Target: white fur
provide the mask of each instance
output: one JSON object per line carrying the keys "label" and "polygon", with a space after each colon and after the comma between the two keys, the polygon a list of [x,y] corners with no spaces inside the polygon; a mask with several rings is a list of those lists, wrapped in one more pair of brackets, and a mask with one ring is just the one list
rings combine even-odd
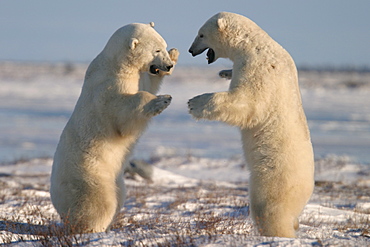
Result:
{"label": "white fur", "polygon": [[[150,92],[155,93],[158,89],[163,75],[171,72],[162,72],[157,76],[147,74],[152,64],[164,71],[174,65],[166,49],[166,44],[162,37],[150,25],[140,24],[129,24],[117,30],[112,36],[103,50],[91,63],[86,73],[82,91],[71,117],[62,133],[55,155],[52,169],[50,194],[53,204],[70,231],[85,232],[100,232],[108,230],[114,217],[122,207],[125,196],[125,190],[123,178],[123,164],[127,159],[133,146],[151,118],[165,109],[170,103],[171,99],[170,95],[156,96]],[[141,88],[148,91],[139,91]]]}
{"label": "white fur", "polygon": [[[241,132],[245,157],[251,173],[250,180],[250,206],[252,218],[261,234],[266,236],[295,237],[295,231],[298,227],[298,217],[311,196],[314,185],[314,162],[312,146],[306,119],[302,106],[296,68],[294,62],[286,50],[285,50],[252,21],[243,16],[231,13],[222,12],[209,19],[200,29],[189,51],[195,56],[199,54],[207,48],[213,49],[215,53],[215,60],[220,57],[228,58],[233,61],[232,79],[230,83],[229,91],[224,92],[204,94],[189,100],[189,112],[197,119],[204,119],[220,121],[239,127]],[[220,77],[231,77],[231,71],[221,71]]]}

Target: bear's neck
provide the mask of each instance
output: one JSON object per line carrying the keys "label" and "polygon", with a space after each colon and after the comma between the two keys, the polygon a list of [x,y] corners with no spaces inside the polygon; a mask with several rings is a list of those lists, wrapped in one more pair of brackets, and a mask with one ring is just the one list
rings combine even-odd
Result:
{"label": "bear's neck", "polygon": [[113,78],[112,82],[119,92],[119,93],[130,94],[134,94],[138,92],[139,88],[140,71],[137,67],[133,66],[126,62],[120,63],[113,61],[110,59],[105,59],[104,65],[101,68],[104,75],[108,78]]}
{"label": "bear's neck", "polygon": [[138,92],[139,90],[140,71],[136,68],[136,69],[131,68],[127,66],[122,66],[124,67],[119,68],[115,76],[117,85],[121,93],[134,94]]}
{"label": "bear's neck", "polygon": [[239,55],[237,55],[231,59],[233,61],[232,78],[232,79],[229,86],[229,90],[231,90],[238,87],[239,85],[247,83],[251,81],[254,81],[254,76],[255,78],[257,72],[259,67],[253,67],[254,62],[255,58],[254,59],[253,54],[249,54],[248,52],[244,52],[244,53],[239,52]]}

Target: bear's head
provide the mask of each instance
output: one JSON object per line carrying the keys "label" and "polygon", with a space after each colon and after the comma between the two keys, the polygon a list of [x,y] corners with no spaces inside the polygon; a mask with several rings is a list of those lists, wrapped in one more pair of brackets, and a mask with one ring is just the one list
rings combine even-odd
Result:
{"label": "bear's head", "polygon": [[158,74],[159,70],[168,71],[173,67],[173,63],[166,49],[167,45],[165,41],[154,29],[154,23],[147,24],[133,23],[134,24],[129,24],[117,30],[111,37],[103,51],[104,55],[118,64],[124,64],[129,66],[132,68],[138,68],[140,72],[149,72],[153,74]]}
{"label": "bear's head", "polygon": [[[212,17],[200,28],[196,37],[189,50],[190,53],[194,56],[201,54],[208,49],[207,56],[208,64],[214,63],[219,57],[226,58],[230,58],[236,53],[234,47],[235,49],[243,38],[248,37],[249,25],[249,19],[243,16],[237,14],[225,12],[220,12]],[[243,30],[239,28],[243,26]],[[254,26],[252,23],[250,27]]]}

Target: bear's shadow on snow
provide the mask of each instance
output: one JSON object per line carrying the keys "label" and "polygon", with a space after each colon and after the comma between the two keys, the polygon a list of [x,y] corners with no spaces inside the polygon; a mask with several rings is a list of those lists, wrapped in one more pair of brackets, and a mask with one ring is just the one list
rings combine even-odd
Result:
{"label": "bear's shadow on snow", "polygon": [[17,222],[5,220],[1,220],[3,221],[0,221],[0,231],[5,231],[10,232],[14,234],[36,235],[53,235],[52,233],[62,229],[61,227],[56,224],[46,225],[42,225],[27,223]]}

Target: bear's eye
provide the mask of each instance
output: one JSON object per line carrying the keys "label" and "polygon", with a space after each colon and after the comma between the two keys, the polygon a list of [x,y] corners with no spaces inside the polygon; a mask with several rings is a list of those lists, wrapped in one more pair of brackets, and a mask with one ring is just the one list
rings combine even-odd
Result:
{"label": "bear's eye", "polygon": [[158,53],[162,51],[159,49],[155,51],[157,52],[155,53]]}
{"label": "bear's eye", "polygon": [[199,37],[202,38],[205,36],[202,34],[200,34]]}

